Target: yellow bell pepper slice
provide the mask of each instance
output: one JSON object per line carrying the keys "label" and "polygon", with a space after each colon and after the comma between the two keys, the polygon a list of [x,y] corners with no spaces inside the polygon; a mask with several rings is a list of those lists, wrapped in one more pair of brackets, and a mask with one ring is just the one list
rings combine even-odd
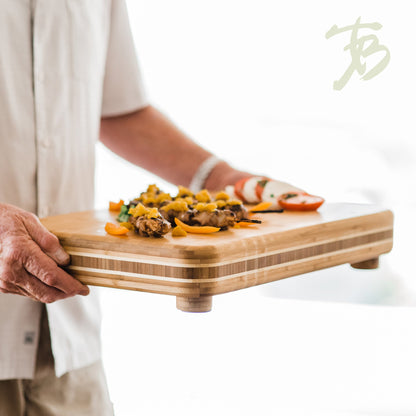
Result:
{"label": "yellow bell pepper slice", "polygon": [[123,226],[118,225],[108,222],[107,222],[105,226],[105,231],[109,234],[118,236],[127,234],[129,231],[129,229]]}
{"label": "yellow bell pepper slice", "polygon": [[112,211],[119,212],[121,208],[124,204],[124,201],[122,200],[121,199],[118,203],[110,201],[109,204],[109,210]]}
{"label": "yellow bell pepper slice", "polygon": [[200,234],[207,234],[216,232],[220,231],[220,228],[216,227],[208,226],[191,226],[184,223],[177,218],[175,218],[175,223],[187,232],[191,233]]}
{"label": "yellow bell pepper slice", "polygon": [[261,202],[248,210],[250,211],[248,212],[256,211],[260,211],[267,210],[272,204],[272,202]]}

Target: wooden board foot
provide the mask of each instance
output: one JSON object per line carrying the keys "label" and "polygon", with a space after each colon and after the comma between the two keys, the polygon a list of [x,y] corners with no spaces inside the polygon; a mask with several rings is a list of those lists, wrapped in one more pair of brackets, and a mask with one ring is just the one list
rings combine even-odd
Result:
{"label": "wooden board foot", "polygon": [[351,264],[352,267],[358,269],[374,269],[378,268],[379,264],[379,257],[377,257],[375,258],[360,262]]}
{"label": "wooden board foot", "polygon": [[189,298],[177,296],[176,299],[176,306],[179,310],[187,312],[207,312],[211,311],[212,307],[212,296],[202,296],[198,298]]}

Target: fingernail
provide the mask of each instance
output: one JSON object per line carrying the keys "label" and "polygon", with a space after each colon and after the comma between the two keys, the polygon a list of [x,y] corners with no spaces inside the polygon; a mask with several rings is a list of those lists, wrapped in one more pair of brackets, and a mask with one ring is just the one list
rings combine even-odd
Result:
{"label": "fingernail", "polygon": [[55,256],[59,263],[59,264],[66,265],[70,262],[70,256],[63,250],[58,250],[55,252]]}
{"label": "fingernail", "polygon": [[89,288],[87,287],[84,288],[78,293],[83,296],[87,296],[90,292]]}

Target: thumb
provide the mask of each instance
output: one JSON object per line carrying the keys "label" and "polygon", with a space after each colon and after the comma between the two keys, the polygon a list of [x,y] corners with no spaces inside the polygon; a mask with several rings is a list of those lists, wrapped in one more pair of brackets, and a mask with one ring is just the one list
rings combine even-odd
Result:
{"label": "thumb", "polygon": [[64,266],[70,263],[70,258],[63,248],[60,244],[58,238],[44,227],[39,220],[38,217],[32,214],[28,214],[30,215],[24,219],[24,224],[28,232],[32,239],[36,242],[43,252],[53,259],[58,265]]}

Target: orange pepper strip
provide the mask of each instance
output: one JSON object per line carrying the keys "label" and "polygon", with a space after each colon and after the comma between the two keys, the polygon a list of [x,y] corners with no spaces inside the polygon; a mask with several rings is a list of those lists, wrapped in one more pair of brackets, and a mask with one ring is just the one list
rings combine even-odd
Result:
{"label": "orange pepper strip", "polygon": [[217,227],[207,226],[190,226],[184,223],[177,218],[175,218],[175,223],[187,232],[192,233],[201,234],[205,234],[217,232],[221,229]]}
{"label": "orange pepper strip", "polygon": [[267,210],[272,204],[272,202],[261,202],[248,210],[250,211],[248,212],[255,211],[260,211]]}
{"label": "orange pepper strip", "polygon": [[118,203],[109,201],[109,209],[110,211],[114,211],[119,212],[121,208],[124,204],[124,201],[122,200],[121,199]]}
{"label": "orange pepper strip", "polygon": [[258,223],[243,221],[245,222],[239,222],[237,223],[239,227],[244,228],[254,228],[250,226],[259,225]]}
{"label": "orange pepper strip", "polygon": [[124,235],[129,232],[129,229],[123,226],[121,226],[108,222],[107,222],[105,226],[105,230],[108,234],[120,236],[118,235]]}

